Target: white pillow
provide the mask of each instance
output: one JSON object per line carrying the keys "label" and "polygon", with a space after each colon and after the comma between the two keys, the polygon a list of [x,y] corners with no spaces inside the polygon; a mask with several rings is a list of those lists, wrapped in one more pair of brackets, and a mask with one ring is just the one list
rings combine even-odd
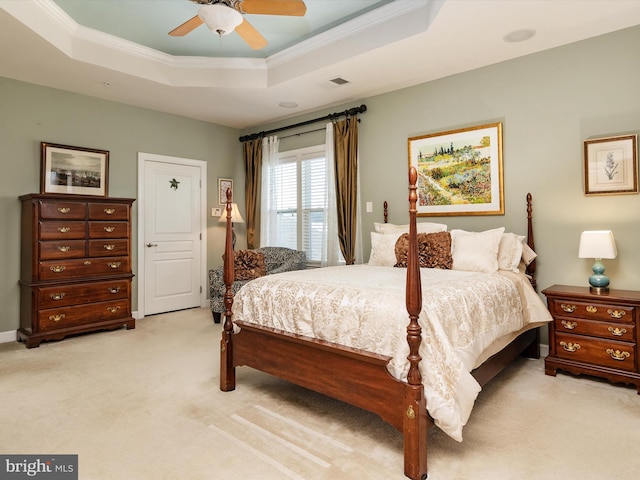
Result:
{"label": "white pillow", "polygon": [[[385,234],[398,233],[400,235],[405,233],[409,233],[409,225],[398,225],[387,223],[380,223],[376,222],[374,225],[375,232]],[[417,233],[433,233],[447,231],[447,224],[424,222],[416,222],[417,229]]]}
{"label": "white pillow", "polygon": [[515,233],[504,233],[499,243],[498,258],[498,269],[510,271],[517,273],[519,272],[518,267],[522,257],[524,236],[513,234]]}
{"label": "white pillow", "polygon": [[401,234],[400,233],[386,234],[371,232],[371,252],[368,264],[374,266],[394,266],[396,262],[395,245]]}
{"label": "white pillow", "polygon": [[480,232],[471,232],[455,229],[451,231],[453,265],[451,269],[458,270],[491,273],[498,271],[498,253],[500,241],[504,232],[504,227]]}

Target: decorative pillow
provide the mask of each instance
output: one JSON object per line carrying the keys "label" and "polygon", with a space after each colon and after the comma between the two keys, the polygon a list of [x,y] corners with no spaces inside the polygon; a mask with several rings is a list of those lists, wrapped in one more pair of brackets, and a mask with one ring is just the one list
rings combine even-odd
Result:
{"label": "decorative pillow", "polygon": [[452,268],[456,270],[471,271],[489,273],[495,273],[498,269],[498,253],[500,241],[504,232],[504,227],[480,232],[471,232],[455,229],[451,231],[453,264]]}
{"label": "decorative pillow", "polygon": [[234,263],[234,280],[251,280],[266,275],[266,266],[263,252],[252,250],[239,250],[235,252]]}
{"label": "decorative pillow", "polygon": [[[428,234],[422,233],[418,233],[417,237],[418,243],[418,250],[419,266],[422,268],[430,268],[451,269],[452,265],[451,246],[451,236],[449,232],[437,232]],[[393,266],[407,268],[407,261],[409,241],[409,234],[403,234],[398,238],[395,247],[396,264]]]}
{"label": "decorative pillow", "polygon": [[[375,232],[385,234],[391,234],[396,233],[400,235],[405,233],[409,233],[409,225],[398,225],[387,223],[379,223],[377,221],[374,225]],[[417,222],[416,226],[417,228],[417,233],[433,233],[447,230],[447,224],[424,222]]]}
{"label": "decorative pillow", "polygon": [[504,233],[500,241],[498,253],[498,269],[503,270],[510,271],[518,273],[518,267],[521,260],[523,249],[524,236],[513,234],[515,233]]}
{"label": "decorative pillow", "polygon": [[522,260],[527,267],[537,256],[536,252],[527,244],[523,242]]}
{"label": "decorative pillow", "polygon": [[373,232],[371,232],[371,252],[368,264],[374,266],[392,266],[396,263],[395,250],[395,245],[397,240],[400,235],[398,234],[384,234]]}

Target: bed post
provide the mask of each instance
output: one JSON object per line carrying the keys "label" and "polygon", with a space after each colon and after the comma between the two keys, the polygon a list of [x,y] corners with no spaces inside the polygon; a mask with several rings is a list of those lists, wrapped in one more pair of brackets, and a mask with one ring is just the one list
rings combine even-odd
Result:
{"label": "bed post", "polygon": [[411,167],[409,174],[409,213],[410,219],[409,242],[407,265],[406,305],[410,320],[407,330],[407,341],[409,345],[409,367],[404,409],[404,467],[406,476],[415,480],[421,479],[427,475],[427,433],[428,423],[425,397],[419,369],[420,356],[418,352],[421,341],[421,328],[418,323],[418,317],[422,308],[422,294],[417,241],[416,212],[417,194],[416,190],[417,174],[415,167]]}
{"label": "bed post", "polygon": [[[532,221],[532,197],[531,193],[527,193],[526,197],[527,205],[527,243],[529,247],[535,251],[533,230]],[[536,263],[535,258],[526,268],[525,273],[531,277],[531,283],[535,291],[536,289],[536,282],[535,277],[536,267]]]}
{"label": "bed post", "polygon": [[235,389],[236,378],[235,373],[235,368],[233,364],[233,346],[232,341],[233,329],[231,308],[233,303],[233,295],[232,288],[234,281],[234,258],[233,243],[232,220],[232,190],[228,189],[226,193],[226,234],[225,247],[223,259],[223,280],[226,288],[224,296],[225,311],[220,349],[220,389],[223,391],[230,391]]}

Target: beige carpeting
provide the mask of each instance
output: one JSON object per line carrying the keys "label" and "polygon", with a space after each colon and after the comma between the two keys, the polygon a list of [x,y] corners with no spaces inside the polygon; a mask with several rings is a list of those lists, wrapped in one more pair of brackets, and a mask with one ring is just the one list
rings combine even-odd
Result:
{"label": "beige carpeting", "polygon": [[[50,343],[28,350],[20,343],[0,344],[0,454],[79,454],[79,479],[86,480],[322,479],[403,480],[402,436],[374,415],[246,368],[238,369],[238,388],[232,393],[219,392],[218,367],[220,326],[213,323],[208,309],[195,309],[139,319],[136,329],[91,334]],[[543,361],[520,359],[482,391],[460,444],[435,429],[430,432],[429,471],[431,480],[562,479],[636,479],[640,468],[640,398],[632,388],[560,374],[555,378],[543,375]]]}

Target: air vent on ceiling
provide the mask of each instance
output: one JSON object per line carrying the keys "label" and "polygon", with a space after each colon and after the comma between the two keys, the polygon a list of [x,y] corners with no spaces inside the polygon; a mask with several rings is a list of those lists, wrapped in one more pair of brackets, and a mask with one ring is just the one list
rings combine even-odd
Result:
{"label": "air vent on ceiling", "polygon": [[350,83],[349,81],[345,79],[340,77],[337,77],[332,79],[329,81],[339,86],[349,83]]}

